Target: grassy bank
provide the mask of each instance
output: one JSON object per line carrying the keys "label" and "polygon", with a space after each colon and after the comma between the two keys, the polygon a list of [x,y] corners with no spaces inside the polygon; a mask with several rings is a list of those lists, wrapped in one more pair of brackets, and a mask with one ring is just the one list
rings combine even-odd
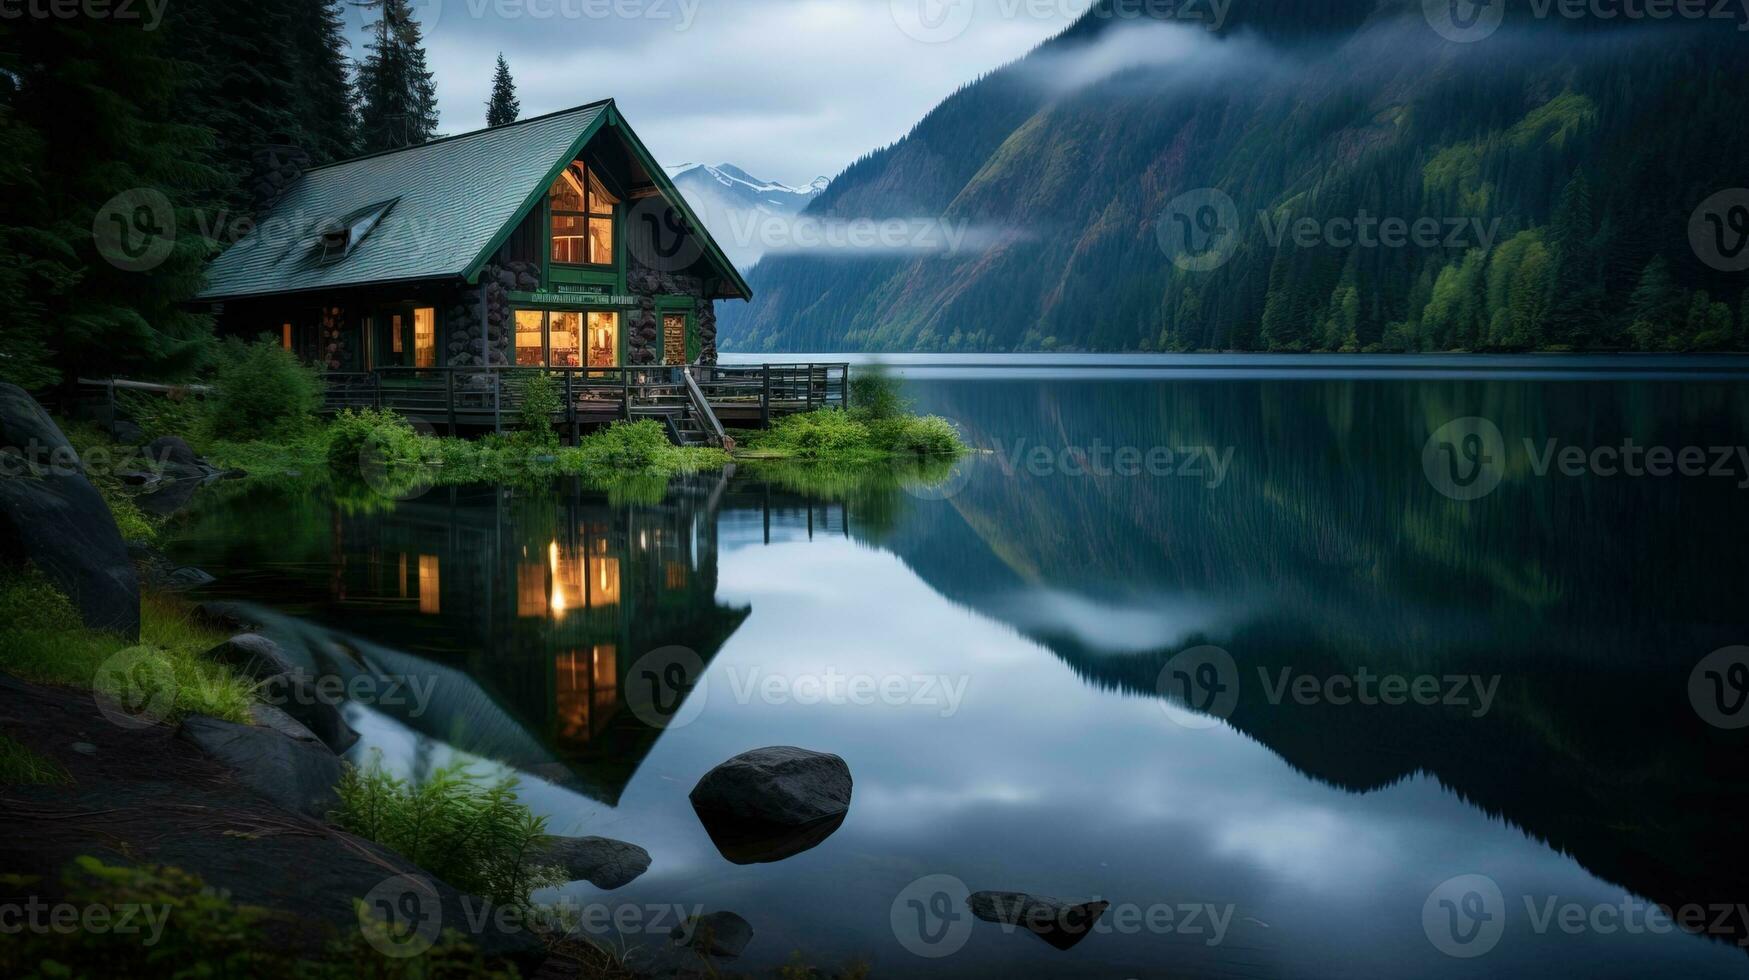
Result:
{"label": "grassy bank", "polygon": [[127,703],[163,705],[167,722],[195,713],[246,723],[254,696],[254,685],[202,655],[225,640],[228,634],[197,621],[190,608],[176,597],[149,593],[142,596],[140,642],[134,645],[114,634],[85,628],[71,602],[39,574],[29,570],[0,576],[0,670],[34,683],[103,691]]}

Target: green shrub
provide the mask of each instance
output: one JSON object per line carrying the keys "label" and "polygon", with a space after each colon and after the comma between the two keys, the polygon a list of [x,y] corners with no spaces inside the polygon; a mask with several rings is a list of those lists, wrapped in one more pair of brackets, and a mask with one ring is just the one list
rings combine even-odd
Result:
{"label": "green shrub", "polygon": [[415,464],[425,460],[428,451],[436,452],[405,418],[390,410],[365,408],[342,410],[330,423],[327,456],[330,467],[343,473],[356,473],[366,458],[385,467]]}
{"label": "green shrub", "polygon": [[852,454],[859,450],[866,452],[872,448],[868,427],[852,417],[850,413],[835,409],[823,409],[789,416],[775,423],[762,445],[769,445],[788,450],[801,458],[813,458],[830,455]]}
{"label": "green shrub", "polygon": [[584,466],[597,469],[621,471],[649,469],[658,466],[674,448],[662,424],[651,418],[632,422],[617,422],[582,439],[576,455]]}
{"label": "green shrub", "polygon": [[137,424],[148,439],[166,436],[177,436],[193,442],[202,441],[208,434],[210,403],[207,397],[185,389],[162,393],[117,389],[116,400],[123,413]]}
{"label": "green shrub", "polygon": [[891,454],[938,455],[957,454],[966,448],[957,431],[951,423],[938,416],[903,416],[871,423],[869,427],[874,445]]}
{"label": "green shrub", "polygon": [[215,393],[209,404],[209,430],[218,438],[247,439],[277,434],[292,435],[305,430],[321,405],[322,388],[319,375],[267,336],[251,344],[231,338],[222,347],[215,382]]}
{"label": "green shrub", "polygon": [[517,779],[508,776],[488,784],[459,764],[442,768],[415,785],[385,772],[378,757],[367,770],[349,766],[338,788],[342,808],[333,815],[341,827],[384,845],[462,891],[521,908],[530,908],[530,893],[536,888],[563,883],[563,874],[528,864],[527,855],[535,840],[545,834],[545,820],[516,799]]}
{"label": "green shrub", "polygon": [[875,421],[899,417],[908,410],[908,404],[902,396],[900,382],[882,365],[877,363],[852,369],[850,384],[852,413],[862,421]]}
{"label": "green shrub", "polygon": [[553,378],[544,371],[536,371],[520,382],[521,405],[518,424],[518,434],[527,444],[542,447],[556,446],[557,438],[552,426],[552,418],[562,407],[559,389]]}

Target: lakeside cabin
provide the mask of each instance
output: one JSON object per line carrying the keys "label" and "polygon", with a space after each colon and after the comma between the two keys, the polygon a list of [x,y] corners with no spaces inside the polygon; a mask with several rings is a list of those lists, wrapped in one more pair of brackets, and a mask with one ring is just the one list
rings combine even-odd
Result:
{"label": "lakeside cabin", "polygon": [[724,444],[724,425],[762,426],[785,413],[848,403],[848,367],[839,363],[717,365],[715,303],[750,299],[752,290],[609,99],[505,125],[313,168],[298,148],[272,144],[255,153],[256,227],[213,261],[198,301],[213,312],[222,331],[252,337],[267,333],[325,375],[327,410],[367,406],[393,409],[452,433],[514,425],[526,379],[539,372],[553,377],[562,399],[555,421],[569,437],[618,419],[654,418],[681,444]]}

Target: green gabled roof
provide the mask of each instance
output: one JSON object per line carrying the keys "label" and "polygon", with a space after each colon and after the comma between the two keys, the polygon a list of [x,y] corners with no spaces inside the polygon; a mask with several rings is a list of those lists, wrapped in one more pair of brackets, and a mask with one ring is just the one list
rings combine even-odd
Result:
{"label": "green gabled roof", "polygon": [[[311,169],[298,179],[251,233],[216,257],[207,270],[207,284],[196,299],[215,300],[424,279],[472,276],[546,190],[553,178],[605,124],[618,125],[628,144],[643,149],[614,111],[610,99],[500,127],[482,130]],[[379,223],[343,257],[324,263],[318,237],[323,224],[393,201]],[[663,194],[685,214],[713,260],[747,297],[746,284],[658,166],[650,175]]]}

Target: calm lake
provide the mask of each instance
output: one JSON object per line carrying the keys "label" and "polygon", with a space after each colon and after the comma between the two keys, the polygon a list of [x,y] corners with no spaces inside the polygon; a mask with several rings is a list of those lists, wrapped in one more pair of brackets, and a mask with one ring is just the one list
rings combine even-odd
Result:
{"label": "calm lake", "polygon": [[[365,739],[350,755],[417,775],[458,757],[514,773],[553,832],[618,837],[649,849],[651,870],[613,893],[574,883],[565,892],[628,927],[627,945],[660,941],[679,907],[738,911],[756,931],[737,967],[765,976],[797,950],[818,966],[865,958],[878,976],[1743,976],[1749,962],[1749,720],[1749,650],[1748,611],[1749,361],[1642,358],[1027,358],[897,357],[918,408],[951,417],[983,452],[941,472],[883,472],[864,478],[758,465],[677,480],[663,494],[469,487],[377,502],[290,483],[215,485],[179,530],[173,554],[218,576],[208,594],[259,604],[286,642],[354,677],[411,679],[410,690],[371,689],[348,712]],[[772,863],[735,864],[719,853],[686,799],[700,775],[738,751],[785,744],[841,754],[856,779],[849,818],[818,846]],[[964,892],[987,889],[1113,903],[1094,933],[1068,951],[965,914]]]}

